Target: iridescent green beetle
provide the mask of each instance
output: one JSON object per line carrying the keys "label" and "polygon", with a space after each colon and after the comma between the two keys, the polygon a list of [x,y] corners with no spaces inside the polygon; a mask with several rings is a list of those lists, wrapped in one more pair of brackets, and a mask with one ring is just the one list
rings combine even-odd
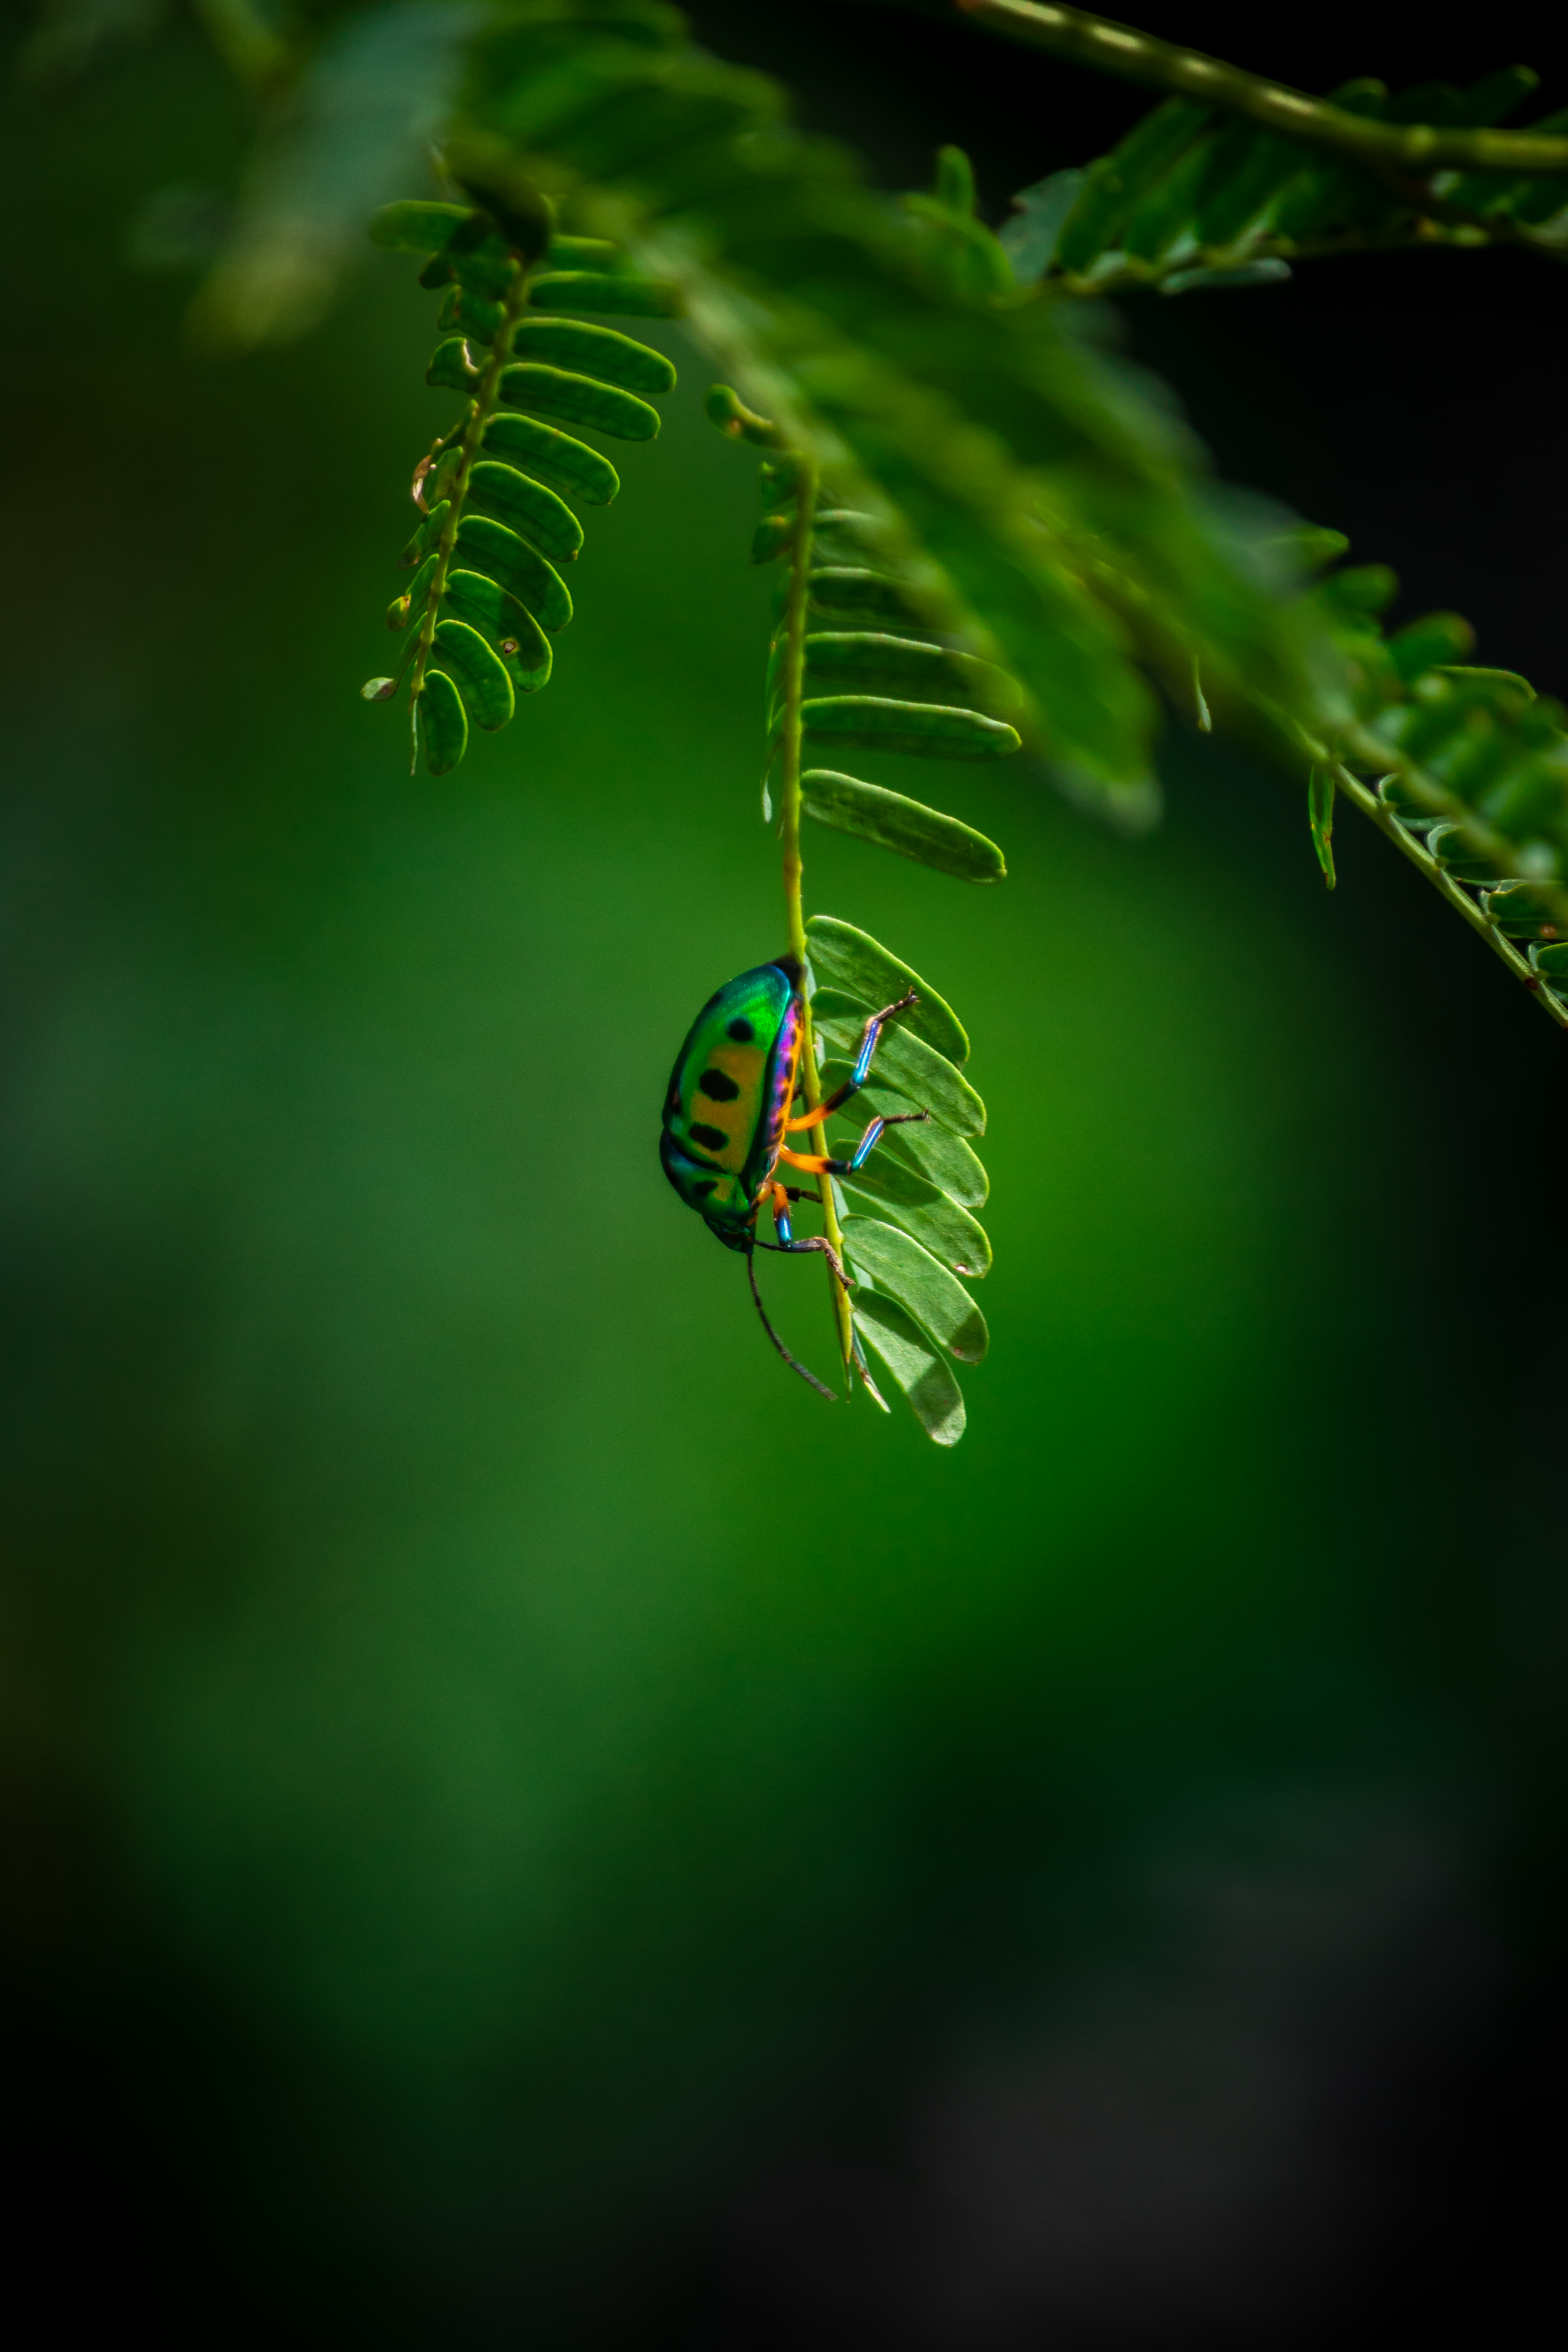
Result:
{"label": "iridescent green beetle", "polygon": [[[825,1236],[795,1238],[792,1231],[788,1205],[806,1196],[777,1177],[779,1162],[809,1174],[847,1175],[860,1168],[888,1126],[929,1119],[927,1109],[873,1118],[849,1159],[795,1151],[785,1138],[818,1125],[864,1086],[883,1025],[919,1003],[914,991],[867,1018],[851,1076],[815,1109],[794,1110],[805,1021],[800,964],[787,956],[739,974],[707,1001],[687,1035],[670,1078],[663,1112],[659,1159],[671,1185],[727,1247],[745,1253],[754,1302],[769,1339],[789,1365],[825,1394],[833,1393],[792,1357],[770,1325],[757,1288],[752,1254],[758,1246],[792,1254],[822,1253],[846,1291],[850,1286],[837,1254]],[[771,1206],[777,1239],[759,1243],[755,1227],[763,1206]]]}

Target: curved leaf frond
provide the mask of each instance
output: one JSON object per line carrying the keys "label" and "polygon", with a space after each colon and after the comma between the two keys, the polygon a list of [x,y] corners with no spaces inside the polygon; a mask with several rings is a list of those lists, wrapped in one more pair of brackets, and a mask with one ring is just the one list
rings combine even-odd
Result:
{"label": "curved leaf frond", "polygon": [[555,236],[543,205],[532,223],[526,184],[514,182],[507,194],[481,183],[494,208],[431,202],[394,203],[374,215],[370,234],[382,246],[427,256],[420,283],[446,289],[437,325],[446,331],[426,371],[428,383],[463,394],[464,409],[416,468],[412,494],[423,518],[401,560],[416,579],[388,612],[388,626],[407,635],[405,660],[392,678],[373,681],[366,698],[389,700],[406,674],[415,758],[422,717],[427,765],[445,774],[465,755],[469,722],[493,731],[511,719],[517,694],[539,690],[552,675],[551,636],[572,618],[573,602],[558,568],[575,562],[585,537],[574,506],[605,506],[618,493],[619,477],[607,457],[577,435],[584,430],[637,441],[656,436],[659,416],[650,402],[673,387],[676,372],[666,358],[616,329],[562,315],[567,298],[621,315],[670,315],[679,295],[626,270],[617,249],[605,241]]}

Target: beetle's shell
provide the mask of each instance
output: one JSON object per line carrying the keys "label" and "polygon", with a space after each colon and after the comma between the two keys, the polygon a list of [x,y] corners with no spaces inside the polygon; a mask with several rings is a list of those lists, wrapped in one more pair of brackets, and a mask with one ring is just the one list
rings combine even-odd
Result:
{"label": "beetle's shell", "polygon": [[740,1233],[751,1221],[760,1189],[773,1171],[792,1100],[803,1033],[804,1009],[795,968],[781,961],[754,968],[731,980],[705,1003],[685,1040],[671,1076],[664,1108],[660,1156],[667,1176],[682,1199],[718,1229]]}

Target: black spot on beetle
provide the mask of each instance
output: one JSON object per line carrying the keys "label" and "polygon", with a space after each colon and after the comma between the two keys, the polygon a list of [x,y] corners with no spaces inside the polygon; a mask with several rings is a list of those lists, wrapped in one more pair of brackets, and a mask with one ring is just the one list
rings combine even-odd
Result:
{"label": "black spot on beetle", "polygon": [[705,1198],[712,1194],[717,1189],[717,1179],[708,1179],[694,1184],[690,1188],[692,1198]]}
{"label": "black spot on beetle", "polygon": [[729,1102],[737,1099],[741,1089],[734,1079],[721,1070],[710,1068],[703,1071],[697,1083],[699,1092],[717,1102]]}
{"label": "black spot on beetle", "polygon": [[737,1016],[727,1024],[727,1035],[737,1043],[751,1043],[755,1035],[752,1024],[743,1016]]}
{"label": "black spot on beetle", "polygon": [[721,1131],[709,1125],[694,1123],[689,1128],[689,1134],[691,1140],[704,1150],[716,1152],[723,1150],[729,1139]]}

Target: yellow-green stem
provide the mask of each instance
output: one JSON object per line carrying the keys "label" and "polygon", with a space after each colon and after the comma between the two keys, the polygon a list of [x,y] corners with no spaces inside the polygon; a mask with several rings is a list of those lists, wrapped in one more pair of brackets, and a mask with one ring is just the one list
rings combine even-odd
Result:
{"label": "yellow-green stem", "polygon": [[[780,745],[782,759],[782,861],[788,952],[805,967],[807,953],[802,893],[803,865],[800,842],[803,717],[808,581],[818,477],[814,460],[801,459],[795,529],[791,549],[783,676],[784,700]],[[826,1271],[848,1395],[852,1389],[853,1328],[848,1302],[830,1266]],[[817,1109],[821,1094],[808,998],[806,1004],[801,1067],[807,1108]],[[826,1235],[841,1260],[842,1238],[829,1175],[817,1177]],[[806,1130],[817,1139],[816,1149],[826,1152],[825,1122]]]}
{"label": "yellow-green stem", "polygon": [[458,464],[447,491],[450,509],[437,543],[436,568],[431,580],[410,673],[411,774],[417,766],[417,710],[455,547],[472,467],[479,453],[484,430],[492,414],[500,374],[510,361],[512,332],[526,301],[532,268],[521,261],[503,304],[503,316],[493,339],[489,357],[480,375],[462,432]]}

